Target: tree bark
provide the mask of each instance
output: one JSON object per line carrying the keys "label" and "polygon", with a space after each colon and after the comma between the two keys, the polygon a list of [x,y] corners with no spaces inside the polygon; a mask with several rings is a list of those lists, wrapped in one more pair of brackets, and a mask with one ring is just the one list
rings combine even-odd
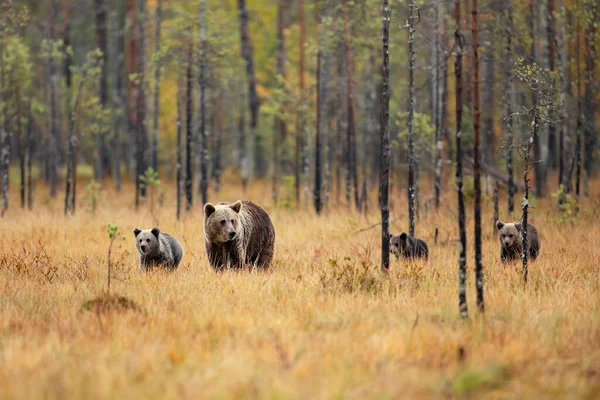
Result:
{"label": "tree bark", "polygon": [[22,120],[22,108],[20,92],[20,88],[18,85],[15,89],[16,122],[18,138],[19,154],[20,182],[20,192],[21,208],[24,209],[25,207],[25,198],[26,194],[25,189],[26,188],[25,181],[25,154],[23,133]]}
{"label": "tree bark", "polygon": [[[126,77],[127,89],[127,117],[125,118],[127,127],[126,134],[128,141],[128,150],[125,154],[127,161],[127,166],[133,169],[133,174],[136,174],[135,168],[133,162],[137,160],[134,150],[138,141],[137,114],[136,110],[137,86],[134,80],[129,78],[133,75],[137,73],[137,60],[138,62],[137,52],[139,51],[136,38],[137,14],[135,0],[127,0],[126,5],[126,24],[129,28],[127,35],[127,73]],[[133,176],[136,183],[136,205],[139,189],[137,183],[137,177]]]}
{"label": "tree bark", "polygon": [[584,145],[584,153],[583,157],[584,165],[584,194],[587,198],[589,189],[589,179],[593,171],[594,163],[594,155],[597,140],[594,107],[594,79],[596,68],[596,54],[594,38],[596,37],[596,28],[594,23],[589,23],[588,27],[584,36],[585,46],[585,89],[583,111],[583,119],[585,123],[583,127]]}
{"label": "tree bark", "polygon": [[248,22],[248,13],[245,0],[238,0],[238,10],[240,22],[241,55],[246,62],[246,71],[248,82],[248,96],[251,120],[250,121],[251,135],[254,140],[254,146],[255,154],[257,158],[255,163],[257,167],[256,171],[260,175],[263,164],[262,160],[263,156],[259,148],[259,143],[256,134],[258,123],[260,104],[256,88],[256,82],[255,69],[253,57],[253,51]]}
{"label": "tree bark", "polygon": [[[51,54],[49,63],[50,73],[50,133],[48,154],[49,162],[48,164],[49,170],[50,195],[53,199],[56,195],[58,182],[59,146],[60,140],[57,125],[57,79],[55,59]],[[51,0],[50,5],[51,8],[50,13],[50,39],[54,41],[57,38],[55,33],[56,29],[55,25],[56,21],[56,9],[55,0]]]}
{"label": "tree bark", "polygon": [[473,60],[473,81],[472,86],[473,94],[472,98],[473,104],[474,153],[474,206],[475,238],[475,271],[476,283],[477,307],[480,312],[484,312],[483,277],[482,244],[481,219],[481,182],[480,153],[480,116],[479,69],[478,19],[478,0],[472,0],[472,38]]}
{"label": "tree bark", "polygon": [[[541,139],[534,142],[534,156],[537,162],[536,162],[534,167],[535,175],[535,189],[536,195],[542,197],[543,195],[544,177],[544,173],[542,160]],[[529,34],[531,41],[530,53],[529,55],[531,65],[537,62],[536,46],[535,23],[536,16],[534,2],[533,0],[529,0],[529,9],[528,24]]]}
{"label": "tree bark", "polygon": [[534,148],[535,137],[537,136],[538,122],[537,124],[538,116],[538,109],[537,98],[534,98],[533,115],[530,130],[530,134],[524,157],[524,171],[523,176],[525,189],[524,194],[524,198],[522,208],[522,226],[521,230],[522,242],[522,252],[521,256],[523,264],[523,274],[524,284],[526,284],[528,279],[528,258],[529,254],[528,249],[528,214],[529,186],[528,173],[530,166],[530,153],[533,146]]}
{"label": "tree bark", "polygon": [[136,148],[136,209],[139,205],[139,196],[145,197],[146,193],[146,188],[141,186],[141,176],[145,173],[146,167],[147,136],[146,115],[146,110],[145,89],[144,85],[145,79],[145,29],[144,25],[145,15],[145,6],[146,0],[138,0],[138,5],[139,9],[138,16],[138,38],[139,48],[137,52],[137,74],[138,78],[137,89],[136,109],[137,119],[136,123],[137,127],[137,134],[138,142]]}
{"label": "tree bark", "polygon": [[445,110],[444,103],[444,93],[446,90],[445,83],[445,79],[440,79],[440,68],[443,76],[447,74],[447,62],[443,56],[444,61],[442,65],[442,54],[440,27],[440,10],[443,6],[439,1],[435,6],[435,58],[436,70],[435,75],[436,81],[435,104],[436,102],[435,123],[435,173],[434,196],[434,202],[436,211],[438,211],[440,202],[441,190],[442,160],[442,152],[443,148],[442,137],[442,129]]}
{"label": "tree bark", "polygon": [[177,92],[177,115],[176,119],[177,139],[177,153],[176,176],[176,217],[178,221],[180,220],[181,208],[182,165],[182,151],[181,146],[182,126],[181,115],[183,111],[181,96],[180,89],[181,91],[181,79],[178,79]]}
{"label": "tree bark", "polygon": [[120,131],[123,126],[123,122],[128,120],[121,115],[120,111],[123,111],[123,91],[124,87],[123,80],[124,56],[123,42],[124,38],[123,31],[125,23],[125,15],[120,6],[121,0],[113,0],[112,6],[114,14],[110,21],[113,21],[110,32],[114,32],[112,43],[112,72],[113,76],[111,114],[113,136],[112,143],[113,176],[115,183],[115,188],[117,192],[121,192],[121,158]]}
{"label": "tree bark", "polygon": [[[577,201],[579,202],[581,173],[581,151],[583,123],[581,84],[580,47],[581,47],[580,40],[581,32],[580,22],[580,18],[577,18],[576,33],[576,62],[577,84],[577,132],[575,152],[576,152],[575,157],[576,177],[575,192]],[[579,14],[579,4],[577,1],[577,11]]]}
{"label": "tree bark", "polygon": [[191,36],[192,32],[190,34],[188,49],[188,59],[186,79],[186,142],[185,144],[186,148],[185,152],[186,156],[185,189],[186,195],[186,211],[190,211],[193,203],[193,186],[192,163],[193,157],[192,150],[193,136],[192,132],[193,126],[193,119],[192,98],[193,94],[192,87],[193,79],[192,75],[193,55],[193,40]]}
{"label": "tree bark", "polygon": [[359,196],[357,170],[356,132],[354,114],[353,75],[353,63],[351,41],[351,35],[349,23],[347,0],[343,0],[343,7],[345,34],[345,42],[348,89],[348,120],[347,133],[348,155],[348,165],[349,173],[352,179],[355,204],[356,208],[360,211],[361,207]]}
{"label": "tree bark", "polygon": [[[315,157],[315,174],[314,189],[313,193],[314,197],[314,203],[317,214],[320,214],[322,208],[321,195],[321,181],[322,177],[321,172],[321,125],[322,117],[324,117],[321,103],[322,99],[321,99],[323,87],[321,66],[322,48],[319,48],[317,55],[317,81],[316,120]],[[320,46],[324,45],[321,41]],[[320,29],[324,29],[322,25]]]}
{"label": "tree bark", "polygon": [[200,39],[199,37],[200,55],[200,74],[199,78],[200,88],[200,120],[199,135],[201,147],[200,154],[200,192],[202,200],[202,206],[208,202],[208,169],[207,165],[208,151],[208,141],[206,131],[206,74],[207,52],[206,48],[207,44],[206,31],[207,27],[206,8],[205,0],[201,0],[199,7]]}
{"label": "tree bark", "polygon": [[[281,174],[287,174],[287,156],[285,150],[285,143],[287,136],[287,126],[284,117],[280,116],[275,119],[275,131],[273,134],[273,165],[272,192],[273,202],[276,207],[278,200],[278,194],[280,177],[279,176],[279,165],[282,169]],[[285,23],[285,11],[287,2],[284,0],[279,0],[278,4],[277,27],[277,48],[276,52],[277,64],[277,73],[279,81],[280,90],[285,88],[285,39],[284,35]],[[284,105],[280,103],[279,108],[280,115],[284,112]]]}
{"label": "tree bark", "polygon": [[[159,58],[155,67],[154,76],[154,96],[153,119],[152,148],[151,150],[152,156],[152,168],[156,171],[158,171],[158,125],[160,106],[160,90],[161,68],[161,61]],[[163,0],[158,0],[157,2],[155,20],[155,54],[160,55],[161,47],[161,36],[162,14],[162,8]]]}
{"label": "tree bark", "polygon": [[[548,66],[551,72],[556,69],[556,40],[554,11],[555,13],[554,4],[555,0],[547,0],[547,27],[548,61]],[[549,124],[548,129],[548,144],[550,167],[554,169],[557,167],[557,149],[556,126]]]}
{"label": "tree bark", "polygon": [[383,0],[382,47],[382,54],[383,58],[382,67],[382,78],[381,95],[382,101],[380,126],[381,130],[380,137],[381,144],[380,183],[380,205],[382,224],[382,271],[389,271],[390,252],[389,248],[390,244],[389,219],[389,181],[390,159],[389,109],[390,92],[389,79],[389,47],[390,25],[390,12],[388,0]]}
{"label": "tree bark", "polygon": [[[107,106],[108,97],[107,74],[108,63],[107,50],[106,8],[105,5],[105,0],[94,0],[95,7],[96,39],[96,46],[102,53],[102,61],[101,70],[99,78],[99,97],[100,103],[103,108]],[[107,169],[107,159],[105,137],[104,133],[100,133],[96,138],[96,164],[95,177],[97,181],[103,182],[105,172]]]}
{"label": "tree bark", "polygon": [[[506,115],[511,115],[513,102],[514,102],[513,93],[512,54],[513,48],[512,44],[513,26],[513,5],[512,0],[507,0],[505,5],[507,14],[507,20],[505,24],[505,50],[503,70],[505,74],[503,94],[503,102],[505,106],[505,111]],[[506,166],[508,178],[507,197],[508,201],[507,204],[509,216],[514,213],[514,199],[515,189],[513,177],[513,135],[511,121],[507,120],[505,128]]]}
{"label": "tree bark", "polygon": [[414,114],[415,108],[414,104],[415,98],[414,75],[415,62],[414,39],[415,30],[414,25],[414,11],[416,7],[413,0],[409,0],[408,5],[409,12],[408,21],[408,39],[409,73],[408,116],[408,196],[409,236],[415,236],[415,215],[416,211],[415,198],[415,165],[414,142],[415,138],[414,133]]}
{"label": "tree bark", "polygon": [[456,172],[455,179],[457,187],[458,201],[458,215],[460,242],[459,267],[459,309],[461,318],[466,318],[468,315],[468,309],[466,299],[466,238],[465,207],[463,193],[462,158],[462,134],[461,130],[462,122],[463,87],[462,82],[462,47],[464,44],[464,38],[460,31],[461,12],[460,9],[460,0],[455,0],[455,16],[456,28],[455,32],[456,44],[455,73],[455,77],[456,87],[455,91],[456,99]]}
{"label": "tree bark", "polygon": [[28,102],[27,107],[27,131],[26,144],[27,148],[26,153],[27,179],[27,205],[29,210],[32,210],[33,206],[33,184],[32,171],[33,149],[33,118],[31,110],[31,102]]}

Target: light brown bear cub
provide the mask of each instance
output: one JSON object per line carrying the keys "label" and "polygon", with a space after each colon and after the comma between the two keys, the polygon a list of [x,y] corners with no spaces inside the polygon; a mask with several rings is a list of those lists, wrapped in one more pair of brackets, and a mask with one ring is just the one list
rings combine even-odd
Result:
{"label": "light brown bear cub", "polygon": [[[522,243],[521,232],[522,226],[521,222],[511,223],[505,223],[497,220],[496,225],[501,248],[501,260],[504,262],[511,260],[519,259],[521,257],[522,247]],[[528,251],[530,259],[535,259],[539,253],[540,249],[540,237],[535,227],[529,222],[527,226],[528,247]]]}
{"label": "light brown bear cub", "polygon": [[233,203],[220,203],[216,205],[208,203],[204,206],[204,220],[205,246],[210,265],[215,269],[219,269],[223,267],[242,268],[249,264],[266,268],[271,264],[274,252],[275,234],[275,229],[269,216],[264,209],[252,202],[244,200]]}

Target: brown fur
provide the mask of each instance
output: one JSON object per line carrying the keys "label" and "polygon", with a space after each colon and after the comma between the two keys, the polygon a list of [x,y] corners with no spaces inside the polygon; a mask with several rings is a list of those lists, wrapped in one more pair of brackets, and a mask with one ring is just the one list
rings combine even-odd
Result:
{"label": "brown fur", "polygon": [[204,220],[205,246],[210,265],[217,270],[223,267],[242,268],[249,264],[265,268],[270,266],[274,254],[275,230],[270,217],[263,208],[250,201],[244,200],[232,204],[226,203],[213,204],[207,203],[204,208]]}
{"label": "brown fur", "polygon": [[[500,243],[501,259],[504,262],[511,260],[520,259],[522,251],[521,222],[511,223],[505,223],[501,221],[497,221],[496,226]],[[530,259],[534,260],[539,253],[541,247],[539,234],[533,224],[528,223],[528,250]]]}
{"label": "brown fur", "polygon": [[423,240],[410,236],[403,232],[401,235],[395,235],[390,238],[390,252],[395,255],[397,259],[401,256],[407,259],[423,258],[428,261],[429,250],[427,245]]}

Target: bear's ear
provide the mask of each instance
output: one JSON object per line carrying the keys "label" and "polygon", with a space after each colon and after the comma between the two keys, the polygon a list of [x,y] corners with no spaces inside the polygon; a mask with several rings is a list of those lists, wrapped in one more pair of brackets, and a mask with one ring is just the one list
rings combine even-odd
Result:
{"label": "bear's ear", "polygon": [[160,231],[158,227],[154,227],[151,231],[151,232],[154,236],[158,238],[158,237],[160,233]]}
{"label": "bear's ear", "polygon": [[516,224],[515,222],[515,227],[520,231],[522,227],[522,222],[517,222]]}
{"label": "bear's ear", "polygon": [[499,230],[503,228],[505,224],[501,221],[500,220],[496,221],[496,226],[497,230]]}
{"label": "bear's ear", "polygon": [[241,211],[242,206],[242,202],[239,200],[234,203],[235,204],[230,205],[230,208],[234,210],[237,214],[238,213]]}
{"label": "bear's ear", "polygon": [[139,234],[140,232],[141,234],[141,230],[137,228],[136,227],[133,231],[133,232],[136,238]]}
{"label": "bear's ear", "polygon": [[215,206],[210,203],[207,203],[204,207],[204,211],[205,217],[208,217],[214,213],[216,209],[215,210]]}
{"label": "bear's ear", "polygon": [[400,239],[404,241],[406,240],[407,236],[408,235],[404,232],[402,232],[400,236]]}

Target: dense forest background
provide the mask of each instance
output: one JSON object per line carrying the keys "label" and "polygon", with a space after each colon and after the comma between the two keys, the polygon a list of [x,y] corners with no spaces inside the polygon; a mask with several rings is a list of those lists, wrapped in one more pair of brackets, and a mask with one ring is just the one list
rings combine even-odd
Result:
{"label": "dense forest background", "polygon": [[[113,187],[120,192],[124,182],[136,182],[135,205],[157,178],[179,181],[177,198],[190,208],[195,199],[216,200],[223,180],[245,186],[257,180],[270,181],[274,206],[314,206],[319,211],[333,202],[363,209],[377,206],[381,152],[382,94],[382,1],[284,0],[43,0],[2,0],[0,46],[3,210],[18,205],[32,207],[46,181],[50,196],[65,196],[65,212],[75,212],[77,182]],[[537,97],[528,82],[534,63],[547,73],[564,108],[548,107],[533,145],[533,192],[537,196],[574,192],[587,194],[588,183],[597,166],[598,67],[600,4],[594,0],[480,0],[476,11],[471,1],[464,1],[457,31],[454,1],[416,1],[413,9],[407,2],[392,0],[390,6],[389,59],[390,95],[391,197],[407,188],[410,123],[414,124],[414,171],[416,208],[438,203],[445,190],[456,186],[448,177],[454,175],[457,98],[454,57],[462,53],[462,146],[465,191],[472,190],[473,150],[473,11],[478,12],[479,75],[482,189],[490,195],[496,181],[511,194],[522,188],[523,147],[514,144],[530,136],[528,115]],[[414,25],[414,99],[409,88],[409,15]],[[11,186],[20,187],[21,199],[7,197]],[[509,197],[509,212],[515,208]]]}

